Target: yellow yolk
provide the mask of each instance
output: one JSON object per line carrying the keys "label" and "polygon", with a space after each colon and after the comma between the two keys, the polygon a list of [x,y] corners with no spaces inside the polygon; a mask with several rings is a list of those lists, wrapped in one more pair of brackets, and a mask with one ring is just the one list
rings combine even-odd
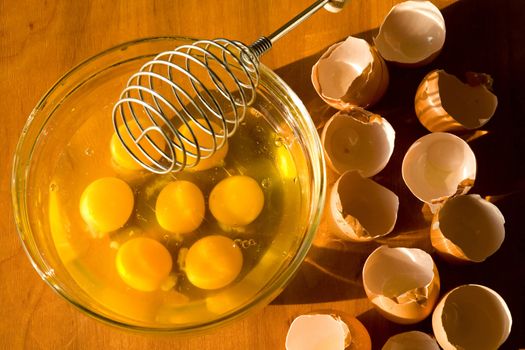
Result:
{"label": "yellow yolk", "polygon": [[161,227],[168,231],[175,233],[188,233],[197,229],[200,225],[204,217],[205,207],[203,194],[197,186],[191,182],[181,180],[171,182],[162,189],[157,199],[155,209],[157,220]]}
{"label": "yellow yolk", "polygon": [[[188,171],[197,171],[206,170],[214,167],[221,166],[222,163],[228,151],[228,141],[225,139],[223,147],[219,149],[210,157],[205,159],[201,159],[195,167],[187,168]],[[204,131],[191,120],[189,124],[196,137],[200,147],[213,148],[213,137]],[[184,124],[179,127],[178,131],[184,136],[193,142],[193,138],[189,128]],[[222,129],[223,128],[211,120],[210,123],[213,129],[217,134],[221,134]],[[196,147],[188,146],[185,149],[190,152],[194,152]],[[199,117],[198,122],[208,128],[205,121]],[[177,154],[177,159],[182,160],[182,156],[179,151]],[[194,161],[189,158],[188,163],[190,164]],[[217,143],[223,142],[218,138],[217,138]]]}
{"label": "yellow yolk", "polygon": [[134,198],[132,190],[127,183],[120,179],[113,177],[107,177],[98,179],[89,184],[83,192],[80,199],[80,212],[83,219],[97,236],[102,236],[102,234],[116,230],[125,225],[132,212],[134,204]]}
{"label": "yellow yolk", "polygon": [[241,270],[243,262],[243,257],[240,248],[235,244],[233,240],[227,237],[219,235],[211,235],[203,238],[194,243],[189,249],[186,256],[185,265],[185,270],[188,280],[194,285],[199,288],[211,290],[221,288],[229,284],[237,277]]}
{"label": "yellow yolk", "polygon": [[118,250],[116,257],[116,266],[118,274],[126,284],[135,289],[142,291],[152,291],[157,290],[168,276],[172,268],[172,257],[166,247],[154,239],[145,237],[138,237],[125,242]]}
{"label": "yellow yolk", "polygon": [[[122,143],[115,132],[112,137],[110,143],[110,148],[112,157],[116,164],[125,169],[132,170],[140,170],[144,168],[136,161],[132,157]],[[135,144],[129,134],[125,125],[124,124],[119,126],[119,132],[125,143],[138,158],[143,162],[149,165],[152,165],[152,163]],[[162,155],[155,148],[147,138],[143,137],[140,142],[140,144],[144,149],[144,151],[156,160],[160,160]],[[156,145],[162,149],[164,149],[166,144],[165,140],[159,132],[151,130],[147,134]],[[141,131],[137,123],[132,119],[128,124],[132,133],[136,139],[140,136]],[[141,125],[145,127],[151,126],[151,123],[143,122]]]}
{"label": "yellow yolk", "polygon": [[234,227],[247,225],[255,220],[262,210],[264,203],[264,194],[258,183],[253,178],[246,176],[230,176],[217,184],[211,192],[209,200],[209,207],[213,215],[220,223]]}

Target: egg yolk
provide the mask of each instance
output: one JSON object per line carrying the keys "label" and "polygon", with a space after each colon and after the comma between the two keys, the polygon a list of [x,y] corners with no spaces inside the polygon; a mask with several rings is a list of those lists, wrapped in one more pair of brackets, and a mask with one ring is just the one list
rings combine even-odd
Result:
{"label": "egg yolk", "polygon": [[213,189],[210,194],[209,203],[210,210],[214,217],[221,223],[225,225],[234,227],[247,225],[257,218],[262,210],[264,203],[264,195],[262,190],[258,183],[252,178],[247,176],[237,175],[239,176],[231,176],[219,182]]}
{"label": "egg yolk", "polygon": [[[144,168],[134,159],[132,157],[123,145],[116,132],[115,132],[111,138],[110,145],[111,154],[113,159],[116,164],[125,169],[132,170],[140,170]],[[148,165],[152,165],[152,163],[142,152],[134,142],[127,130],[126,126],[123,124],[119,126],[119,132],[124,142],[139,159],[141,161]],[[160,152],[156,150],[152,143],[144,136],[139,143],[146,153],[154,159],[158,161],[163,156]],[[152,130],[147,133],[152,142],[162,149],[165,148],[166,142],[163,136],[157,131]],[[142,131],[134,120],[128,122],[129,128],[135,139],[139,137]],[[152,125],[151,123],[141,122],[143,126],[147,127]]]}
{"label": "egg yolk", "polygon": [[125,242],[118,250],[116,257],[116,267],[119,275],[125,283],[131,287],[140,291],[153,291],[158,289],[162,283],[168,276],[172,268],[172,257],[166,247],[154,239],[145,237],[138,237]]}
{"label": "egg yolk", "polygon": [[[192,121],[189,122],[190,127],[185,124],[181,125],[178,130],[181,134],[193,142],[193,137],[189,128],[193,131],[200,147],[213,148],[213,137],[198,126]],[[223,146],[219,149],[210,157],[205,159],[201,159],[196,166],[187,168],[188,171],[201,171],[216,167],[221,165],[228,151],[228,143],[226,139]],[[210,121],[211,126],[218,135],[222,129],[216,122]],[[195,152],[195,147],[191,146],[186,146],[186,150],[190,152]],[[200,124],[204,125],[208,128],[205,121],[201,118],[197,119]],[[182,160],[182,156],[178,150],[177,153],[177,159]],[[218,144],[223,141],[217,137],[217,142]],[[189,158],[188,163],[190,164],[194,161]]]}
{"label": "egg yolk", "polygon": [[196,287],[209,290],[221,288],[229,284],[237,277],[241,270],[243,262],[243,257],[240,248],[235,244],[233,240],[227,237],[219,235],[211,235],[203,238],[194,243],[189,249],[186,256],[185,265],[185,270],[188,280]]}
{"label": "egg yolk", "polygon": [[80,212],[83,219],[94,233],[99,236],[118,229],[125,225],[132,212],[134,204],[134,198],[133,193],[128,184],[119,178],[111,177],[104,177],[96,180],[89,184],[83,192],[80,199]]}
{"label": "egg yolk", "polygon": [[197,229],[203,221],[205,210],[204,196],[198,187],[191,182],[183,180],[178,180],[169,183],[162,189],[157,198],[155,210],[157,220],[161,227],[168,231],[175,233],[188,233]]}

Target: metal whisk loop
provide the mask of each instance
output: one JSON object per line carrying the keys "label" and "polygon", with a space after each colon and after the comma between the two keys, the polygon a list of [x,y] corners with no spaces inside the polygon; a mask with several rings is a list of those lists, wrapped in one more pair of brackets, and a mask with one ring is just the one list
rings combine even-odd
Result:
{"label": "metal whisk loop", "polygon": [[226,144],[228,138],[234,134],[244,118],[248,107],[254,102],[259,81],[259,56],[271,48],[273,43],[305,19],[322,7],[340,9],[346,0],[318,0],[308,8],[268,37],[262,37],[249,47],[239,42],[225,39],[205,40],[198,41],[190,45],[184,45],[158,55],[152,60],[143,65],[139,71],[131,76],[113,109],[113,122],[116,133],[124,148],[136,162],[146,169],[156,173],[167,173],[197,166],[201,160],[211,157]]}
{"label": "metal whisk loop", "polygon": [[[113,121],[117,135],[130,155],[145,168],[156,173],[165,173],[195,166],[202,160],[210,157],[225,144],[227,138],[234,134],[244,117],[248,105],[252,103],[256,96],[255,91],[258,84],[258,59],[249,53],[248,46],[221,38],[214,41],[205,40],[181,46],[172,51],[163,52],[142,66],[140,70],[130,78],[113,111]],[[210,135],[205,137],[208,144],[199,143],[198,128],[202,131],[199,135]],[[160,134],[163,138],[154,138],[152,133]]]}

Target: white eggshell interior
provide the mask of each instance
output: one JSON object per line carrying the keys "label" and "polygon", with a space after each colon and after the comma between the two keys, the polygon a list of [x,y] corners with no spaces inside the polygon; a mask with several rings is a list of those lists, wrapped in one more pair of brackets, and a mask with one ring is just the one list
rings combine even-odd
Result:
{"label": "white eggshell interior", "polygon": [[337,13],[341,11],[344,7],[347,1],[348,0],[330,0],[325,6],[324,4],[324,9],[328,11],[333,13]]}
{"label": "white eggshell interior", "polygon": [[395,335],[389,338],[382,348],[382,350],[440,350],[436,340],[427,334],[419,331],[410,331]]}
{"label": "white eggshell interior", "polygon": [[408,64],[421,62],[435,53],[441,50],[444,44],[446,33],[444,18],[438,8],[429,1],[406,1],[393,7],[382,23],[378,36],[374,39],[376,47],[385,60]]}
{"label": "white eggshell interior", "polygon": [[342,98],[350,88],[355,79],[359,77],[368,66],[372,64],[373,58],[369,45],[365,40],[349,36],[344,42],[337,45],[327,56],[320,59],[317,64],[317,68],[318,80],[322,95],[334,99]]}
{"label": "white eggshell interior", "polygon": [[443,109],[458,122],[468,129],[473,129],[483,126],[493,115],[497,107],[498,101],[496,96],[483,85],[471,86],[460,81],[458,78],[443,71],[439,71],[438,85],[440,98]]}
{"label": "white eggshell interior", "polygon": [[344,350],[346,346],[345,341],[349,333],[349,327],[340,319],[331,315],[325,314],[317,314],[313,315],[302,315],[294,319],[288,331],[286,339],[286,350],[317,350],[321,349]]}
{"label": "white eggshell interior", "polygon": [[439,212],[438,217],[440,230],[444,236],[461,249],[468,259],[479,262],[484,260],[499,249],[505,237],[504,218],[499,209],[493,204],[483,199],[478,195],[465,195],[463,196],[458,196],[447,201]]}
{"label": "white eggshell interior", "polygon": [[365,177],[369,177],[377,174],[386,166],[392,154],[394,147],[395,131],[387,120],[378,116],[372,122],[364,122],[352,117],[351,112],[337,112],[325,125],[321,137],[325,152],[332,169],[338,173],[341,174],[349,170],[355,170]]}
{"label": "white eggshell interior", "polygon": [[357,172],[346,172],[341,176],[333,190],[330,201],[333,201],[336,197],[341,206],[337,213],[342,216],[343,219],[348,215],[355,217],[372,238],[384,235],[392,231],[396,221],[399,202],[398,196],[386,188],[369,179],[361,177]]}
{"label": "white eggshell interior", "polygon": [[510,332],[512,321],[510,312],[504,300],[495,291],[480,285],[463,285],[453,290],[443,297],[434,312],[432,322],[434,333],[440,346],[445,349],[466,349],[489,350],[497,349],[506,339]]}
{"label": "white eggshell interior", "polygon": [[470,179],[474,180],[476,173],[476,160],[473,152],[465,141],[454,135],[447,133],[436,132],[424,136],[417,140],[409,149],[404,157],[402,165],[402,176],[406,184],[412,193],[421,200],[430,204],[432,200],[450,196],[456,193],[459,184],[464,180]]}
{"label": "white eggshell interior", "polygon": [[363,282],[368,290],[372,293],[378,295],[383,295],[389,298],[394,298],[406,292],[414,289],[428,286],[434,277],[433,268],[434,264],[430,255],[421,249],[413,248],[390,248],[387,246],[381,246],[374,251],[368,258],[365,263],[363,270]]}

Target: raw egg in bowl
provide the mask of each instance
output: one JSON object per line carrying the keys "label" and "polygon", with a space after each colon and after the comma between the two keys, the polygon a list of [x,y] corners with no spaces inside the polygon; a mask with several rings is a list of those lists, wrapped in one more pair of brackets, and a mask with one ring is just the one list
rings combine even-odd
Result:
{"label": "raw egg in bowl", "polygon": [[129,77],[158,53],[191,43],[193,38],[165,37],[140,40],[117,46],[83,62],[60,79],[43,97],[32,112],[20,138],[14,161],[12,191],[17,228],[23,245],[34,267],[45,282],[60,295],[87,314],[112,325],[149,332],[186,333],[206,330],[229,322],[267,304],[282,291],[305,257],[318,226],[325,195],[325,181],[323,151],[315,128],[303,104],[284,82],[265,66],[260,65],[260,80],[254,103],[248,109],[235,134],[227,140],[227,146],[199,168],[161,175],[151,173],[136,166],[116,138],[110,113]]}

